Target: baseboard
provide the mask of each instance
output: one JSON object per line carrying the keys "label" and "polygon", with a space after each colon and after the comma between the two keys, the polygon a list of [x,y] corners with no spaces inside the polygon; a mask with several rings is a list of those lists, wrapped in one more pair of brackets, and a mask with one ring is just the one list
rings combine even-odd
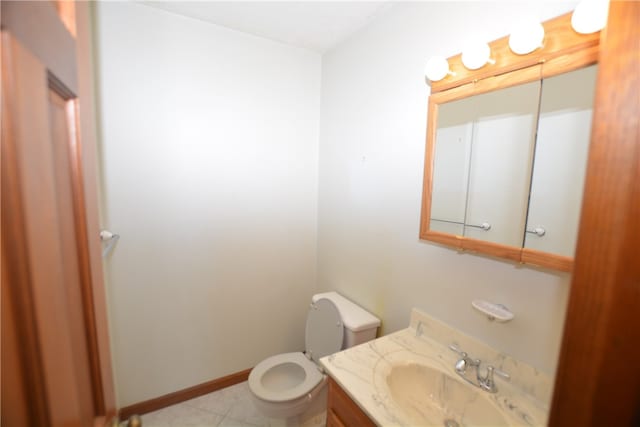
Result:
{"label": "baseboard", "polygon": [[120,420],[126,420],[134,414],[140,415],[151,412],[206,394],[216,391],[247,380],[251,369],[247,369],[236,373],[184,389],[145,401],[137,403],[124,407],[119,410],[119,416]]}

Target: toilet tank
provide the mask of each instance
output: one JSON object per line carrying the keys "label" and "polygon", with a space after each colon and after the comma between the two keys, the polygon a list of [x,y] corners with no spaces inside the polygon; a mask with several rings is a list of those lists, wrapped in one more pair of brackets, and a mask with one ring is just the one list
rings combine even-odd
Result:
{"label": "toilet tank", "polygon": [[379,319],[361,307],[336,292],[327,292],[313,295],[312,300],[314,303],[321,299],[328,299],[335,305],[340,314],[344,328],[344,335],[342,349],[349,348],[376,338],[377,330],[381,323]]}

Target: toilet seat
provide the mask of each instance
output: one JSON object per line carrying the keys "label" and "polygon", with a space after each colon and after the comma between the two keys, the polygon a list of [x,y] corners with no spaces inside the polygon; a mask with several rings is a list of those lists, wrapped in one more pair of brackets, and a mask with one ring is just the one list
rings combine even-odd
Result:
{"label": "toilet seat", "polygon": [[249,387],[256,396],[263,400],[273,402],[284,402],[297,399],[311,392],[323,380],[323,375],[316,364],[310,360],[301,352],[294,352],[275,355],[266,359],[258,364],[251,372],[248,379]]}
{"label": "toilet seat", "polygon": [[320,299],[311,305],[307,317],[305,335],[306,352],[314,362],[319,363],[321,358],[337,352],[342,348],[344,333],[344,329],[339,311],[334,303],[328,299]]}
{"label": "toilet seat", "polygon": [[272,356],[259,363],[250,373],[248,380],[250,390],[260,406],[267,403],[265,410],[277,412],[287,407],[292,406],[298,409],[304,408],[304,404],[312,401],[316,393],[326,382],[326,375],[322,374],[319,364],[320,358],[336,352],[341,349],[344,333],[340,313],[334,303],[328,299],[323,298],[311,304],[307,317],[305,336],[306,348],[306,355],[301,352],[286,353]]}

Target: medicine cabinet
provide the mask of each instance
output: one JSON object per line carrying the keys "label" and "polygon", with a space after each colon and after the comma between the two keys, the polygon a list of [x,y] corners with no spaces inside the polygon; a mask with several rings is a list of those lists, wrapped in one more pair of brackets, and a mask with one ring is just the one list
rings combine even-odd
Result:
{"label": "medicine cabinet", "polygon": [[[429,108],[420,237],[424,239],[455,247],[530,264],[567,271],[571,268],[577,233],[587,159],[597,71],[598,37],[578,35],[558,24],[568,17],[563,16],[544,24],[551,29],[540,52],[507,59],[503,48],[504,38],[491,43],[492,49],[505,55],[503,68],[497,59],[490,75],[466,82],[475,73],[468,71],[432,87]],[[449,60],[455,64],[458,56]]]}

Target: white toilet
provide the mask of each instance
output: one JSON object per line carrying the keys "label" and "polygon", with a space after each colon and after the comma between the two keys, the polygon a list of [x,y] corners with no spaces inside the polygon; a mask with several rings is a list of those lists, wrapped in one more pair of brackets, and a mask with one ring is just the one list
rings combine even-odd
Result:
{"label": "white toilet", "polygon": [[380,320],[362,308],[335,292],[330,292],[313,295],[306,322],[306,351],[280,354],[268,358],[258,364],[251,372],[248,379],[249,388],[255,405],[264,415],[275,420],[282,420],[282,424],[296,425],[298,416],[308,410],[314,402],[326,401],[326,386],[327,378],[318,362],[320,358],[375,338]]}

